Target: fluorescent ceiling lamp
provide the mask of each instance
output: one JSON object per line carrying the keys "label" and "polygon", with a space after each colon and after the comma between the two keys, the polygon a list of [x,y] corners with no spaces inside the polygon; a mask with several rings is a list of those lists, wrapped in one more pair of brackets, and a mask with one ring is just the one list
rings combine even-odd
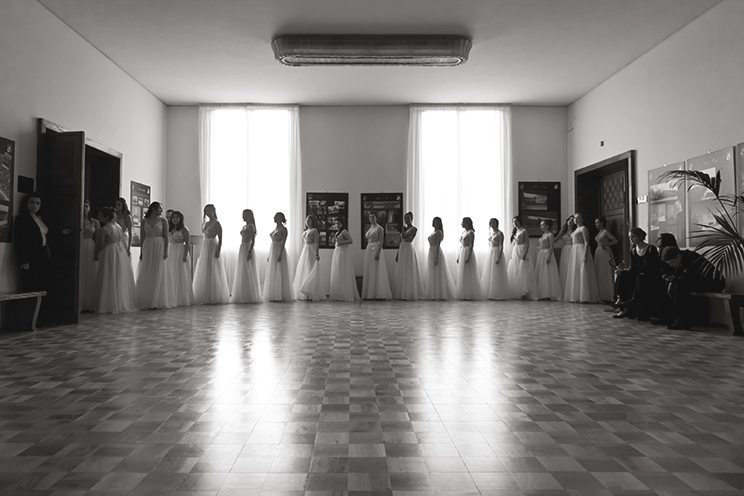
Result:
{"label": "fluorescent ceiling lamp", "polygon": [[286,66],[313,66],[356,65],[368,66],[391,65],[436,66],[457,66],[466,62],[473,43],[469,39],[456,35],[310,35],[295,34],[279,36],[272,41],[272,47],[276,60]]}

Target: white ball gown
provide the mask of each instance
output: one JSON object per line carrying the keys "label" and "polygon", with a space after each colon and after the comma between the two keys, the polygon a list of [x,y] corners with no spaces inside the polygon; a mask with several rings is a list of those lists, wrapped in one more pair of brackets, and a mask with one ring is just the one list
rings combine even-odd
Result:
{"label": "white ball gown", "polygon": [[201,229],[205,237],[202,242],[201,251],[195,267],[193,284],[195,304],[222,304],[229,303],[229,291],[225,268],[222,258],[215,257],[220,247],[216,237],[218,232],[218,221],[213,221]]}
{"label": "white ball gown", "polygon": [[[383,230],[381,226],[377,225],[369,228],[365,234],[365,236],[368,242],[366,248],[364,258],[363,280],[362,299],[392,299],[392,294],[389,282],[384,255],[381,244],[382,242]],[[375,261],[375,256],[379,248],[379,259]]]}
{"label": "white ball gown", "polygon": [[97,234],[98,240],[98,246],[102,248],[99,254],[99,266],[96,285],[98,297],[96,313],[118,313],[131,312],[137,310],[135,284],[130,260],[125,248],[126,238],[120,226],[114,222],[107,222]]}
{"label": "white ball gown", "polygon": [[539,240],[539,249],[536,261],[535,269],[537,280],[537,299],[561,300],[563,291],[562,289],[560,275],[555,257],[553,251],[553,233],[545,233]]}
{"label": "white ball gown", "polygon": [[425,298],[432,300],[450,300],[455,298],[455,284],[452,276],[447,264],[441,245],[443,239],[443,235],[442,231],[436,230],[428,237],[429,245],[425,282]]}
{"label": "white ball gown", "polygon": [[602,229],[595,239],[598,243],[598,247],[594,255],[594,264],[597,277],[599,296],[600,300],[605,301],[614,301],[615,297],[614,292],[614,271],[610,265],[610,260],[613,256],[613,254],[611,246],[603,246],[601,242],[609,243],[615,239],[610,235],[606,229]]}
{"label": "white ball gown", "polygon": [[[491,230],[488,238],[489,248],[489,252],[485,262],[481,279],[482,298],[496,300],[503,300],[511,298],[507,269],[508,262],[503,255],[503,244],[504,236],[501,231],[495,231]],[[498,264],[495,262],[499,260]]]}
{"label": "white ball gown", "polygon": [[191,262],[190,255],[188,248],[185,243],[189,241],[184,238],[184,231],[180,230],[175,230],[168,235],[169,245],[169,255],[166,261],[166,269],[167,277],[169,306],[172,308],[180,306],[188,306],[193,304],[195,299],[192,284]]}
{"label": "white ball gown", "polygon": [[566,283],[567,279],[568,267],[570,260],[572,244],[571,233],[566,232],[561,238],[563,242],[563,246],[561,248],[559,268],[560,275],[561,281],[561,286],[562,290],[565,290]]}
{"label": "white ball gown", "polygon": [[298,300],[319,301],[326,299],[326,293],[321,278],[319,261],[316,258],[318,254],[318,245],[319,235],[317,229],[311,228],[303,231],[303,248],[300,255],[294,278],[293,289]]}
{"label": "white ball gown", "polygon": [[[264,285],[263,297],[264,301],[289,302],[295,299],[289,272],[287,254],[284,244],[287,234],[286,228],[281,228],[270,233],[271,242]],[[281,254],[281,261],[278,260]]]}
{"label": "white ball gown", "polygon": [[166,239],[164,235],[164,219],[156,217],[156,222],[152,225],[148,219],[144,219],[144,237],[141,249],[141,258],[138,268],[136,287],[138,305],[140,309],[169,308],[166,262],[164,255]]}
{"label": "white ball gown", "polygon": [[95,260],[95,236],[98,223],[86,218],[82,232],[82,240],[80,252],[79,304],[80,311],[96,311],[97,295],[98,295],[96,285],[97,281],[98,261]]}
{"label": "white ball gown", "polygon": [[416,234],[416,228],[413,227],[403,233],[403,239],[400,245],[397,257],[397,263],[393,285],[393,298],[397,300],[404,300],[415,301],[424,296],[420,267],[415,249],[412,242]]}
{"label": "white ball gown", "polygon": [[[473,249],[474,237],[473,231],[464,231],[460,238],[460,243],[459,262],[457,267],[456,286],[456,295],[457,299],[466,300],[481,300],[480,274],[475,253]],[[466,262],[468,253],[470,251],[470,258]]]}
{"label": "white ball gown", "polygon": [[[597,282],[592,255],[587,243],[589,238],[588,230],[585,225],[577,228],[572,234],[572,244],[570,257],[567,270],[567,276],[566,285],[564,289],[564,301],[588,303],[592,303],[599,302],[599,294],[597,286]],[[583,260],[586,255],[586,261]]]}
{"label": "white ball gown", "polygon": [[508,276],[510,284],[510,290],[514,298],[530,299],[534,300],[537,299],[537,285],[533,261],[529,253],[528,234],[526,229],[522,228],[517,231],[513,242],[514,244],[508,268]]}
{"label": "white ball gown", "polygon": [[231,301],[235,303],[260,303],[263,299],[260,284],[255,251],[254,249],[250,260],[248,260],[248,255],[254,245],[256,232],[255,226],[252,223],[243,227],[240,233],[242,242],[239,250],[233,283]]}
{"label": "white ball gown", "polygon": [[351,242],[351,237],[347,230],[344,229],[336,235],[336,245],[333,254],[331,265],[330,298],[331,300],[352,302],[360,299],[355,277],[352,259],[347,242]]}

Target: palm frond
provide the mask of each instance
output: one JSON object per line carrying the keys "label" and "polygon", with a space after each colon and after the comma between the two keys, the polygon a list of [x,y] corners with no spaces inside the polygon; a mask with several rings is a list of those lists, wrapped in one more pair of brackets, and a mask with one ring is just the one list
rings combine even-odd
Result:
{"label": "palm frond", "polygon": [[733,275],[744,271],[744,238],[740,233],[735,221],[727,214],[720,211],[712,212],[717,225],[697,225],[700,229],[691,233],[690,238],[702,240],[696,249],[704,254],[714,267],[726,275]]}
{"label": "palm frond", "polygon": [[701,186],[718,196],[720,189],[720,172],[713,179],[709,175],[701,171],[693,170],[671,170],[662,173],[658,180],[661,182],[670,181],[675,187],[682,183],[687,182],[687,191],[696,186]]}

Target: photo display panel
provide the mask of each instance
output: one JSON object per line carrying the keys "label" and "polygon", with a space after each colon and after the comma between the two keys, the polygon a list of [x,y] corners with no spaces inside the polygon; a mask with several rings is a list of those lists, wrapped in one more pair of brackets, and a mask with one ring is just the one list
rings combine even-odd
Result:
{"label": "photo display panel", "polygon": [[137,247],[141,246],[143,240],[140,239],[140,229],[143,224],[145,215],[150,204],[151,196],[151,187],[147,185],[133,181],[131,181],[131,199],[130,206],[132,218],[132,246]]}
{"label": "photo display panel", "polygon": [[306,193],[306,215],[312,215],[318,220],[319,244],[319,248],[335,248],[335,237],[340,230],[341,225],[348,230],[348,193],[327,193]]}
{"label": "photo display panel", "polygon": [[373,213],[377,215],[379,225],[383,227],[384,231],[384,237],[383,248],[388,249],[396,249],[400,246],[403,223],[403,193],[363,193],[361,196],[361,231],[362,249],[366,249],[367,243],[366,232],[370,227],[369,214]]}

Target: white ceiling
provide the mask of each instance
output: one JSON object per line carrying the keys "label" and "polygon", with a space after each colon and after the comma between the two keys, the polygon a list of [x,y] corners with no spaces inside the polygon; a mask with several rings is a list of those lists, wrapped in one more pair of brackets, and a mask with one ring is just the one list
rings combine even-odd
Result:
{"label": "white ceiling", "polygon": [[[721,1],[717,0],[37,0],[168,105],[241,102],[322,105],[440,103],[509,103],[523,105],[568,105]],[[294,68],[281,66],[274,60],[270,44],[277,35],[290,33],[461,34],[474,40],[469,60],[464,66],[451,68],[367,67]]]}

